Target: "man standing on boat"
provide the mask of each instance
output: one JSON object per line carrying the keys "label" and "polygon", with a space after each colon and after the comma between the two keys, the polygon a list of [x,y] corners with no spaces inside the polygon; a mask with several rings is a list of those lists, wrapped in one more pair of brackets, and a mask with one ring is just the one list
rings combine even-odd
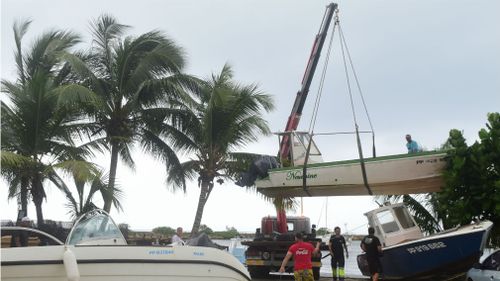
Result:
{"label": "man standing on boat", "polygon": [[410,134],[407,134],[406,137],[407,142],[406,145],[409,154],[410,153],[415,153],[420,151],[420,149],[418,143],[416,141],[412,140],[412,138]]}
{"label": "man standing on boat", "polygon": [[349,259],[349,255],[345,239],[340,233],[341,233],[340,227],[336,226],[334,229],[334,234],[330,238],[328,246],[331,256],[331,264],[333,276],[333,280],[336,281],[337,278],[341,281],[345,280],[345,269],[344,248],[346,253],[345,257]]}
{"label": "man standing on boat", "polygon": [[381,267],[380,263],[379,256],[382,252],[381,244],[379,239],[374,235],[375,231],[373,227],[369,227],[368,230],[369,235],[363,238],[360,245],[362,249],[366,254],[366,256],[372,281],[378,281],[379,274],[381,271]]}
{"label": "man standing on boat", "polygon": [[285,267],[288,262],[293,255],[294,259],[294,277],[296,281],[314,281],[314,278],[312,268],[312,255],[319,252],[320,242],[317,242],[316,247],[313,247],[311,243],[304,242],[302,233],[296,233],[295,236],[296,243],[291,245],[283,261],[279,270],[280,274],[281,273],[285,272]]}
{"label": "man standing on boat", "polygon": [[185,243],[182,239],[183,229],[182,227],[178,227],[176,230],[176,235],[175,233],[171,240],[172,244],[177,245],[184,245]]}

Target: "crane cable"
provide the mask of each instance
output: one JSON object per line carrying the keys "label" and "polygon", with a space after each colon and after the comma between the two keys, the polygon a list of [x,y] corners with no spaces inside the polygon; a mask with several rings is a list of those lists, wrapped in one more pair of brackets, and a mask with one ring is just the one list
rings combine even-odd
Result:
{"label": "crane cable", "polygon": [[[359,127],[357,121],[352,92],[351,86],[350,84],[349,73],[346,58],[345,50],[347,47],[342,31],[339,24],[339,32],[340,42],[345,72],[347,85],[351,106],[354,122],[356,137],[361,168],[363,181],[369,195],[374,195],[369,185],[367,177],[365,164],[363,154],[361,142],[359,132]],[[353,65],[349,55],[349,59],[351,63],[351,68]],[[358,85],[359,88],[359,82]]]}
{"label": "crane cable", "polygon": [[314,129],[317,118],[324,85],[325,78],[327,70],[333,43],[336,28],[338,28],[339,40],[341,47],[344,68],[350,100],[354,123],[361,169],[362,173],[363,181],[369,195],[374,195],[368,183],[365,164],[359,132],[359,128],[357,120],[349,74],[347,63],[348,59],[361,99],[372,133],[372,149],[373,157],[376,157],[375,140],[375,135],[372,122],[370,117],[356,71],[342,30],[340,25],[339,16],[339,12],[338,8],[335,12],[335,16],[332,34],[330,40],[320,80],[318,91],[313,109],[313,115],[310,123],[308,132],[309,136],[308,145],[303,166],[303,189],[309,197],[311,195],[307,188],[307,166],[314,133]]}
{"label": "crane cable", "polygon": [[309,127],[308,133],[309,137],[303,167],[302,176],[303,174],[302,181],[303,189],[310,198],[311,195],[307,187],[307,165],[309,158],[310,151],[313,140],[314,129],[316,122],[318,114],[320,102],[322,95],[326,74],[328,67],[328,63],[330,58],[330,54],[332,49],[335,30],[339,23],[338,13],[338,9],[337,9],[331,37],[329,43],[321,76],[318,91],[313,109],[313,115]]}

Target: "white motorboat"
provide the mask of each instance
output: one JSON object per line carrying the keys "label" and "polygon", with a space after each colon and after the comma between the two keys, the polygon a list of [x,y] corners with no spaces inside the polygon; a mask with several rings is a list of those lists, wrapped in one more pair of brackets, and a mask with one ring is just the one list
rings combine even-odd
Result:
{"label": "white motorboat", "polygon": [[[98,210],[86,214],[78,219],[64,243],[49,234],[33,229],[17,227],[2,227],[2,235],[29,231],[37,236],[36,240],[50,246],[17,247],[3,248],[1,252],[1,277],[3,281],[18,280],[32,280],[45,281],[69,280],[73,281],[82,280],[96,281],[157,280],[201,280],[206,281],[225,280],[246,281],[251,280],[247,270],[236,258],[226,251],[208,247],[192,246],[136,246],[128,245],[120,230],[112,220],[105,212]],[[33,237],[29,244],[33,244]]]}
{"label": "white motorboat", "polygon": [[[359,159],[353,160],[307,164],[306,174],[306,188],[303,188],[303,166],[299,166],[271,169],[267,171],[268,177],[254,181],[258,191],[270,197],[281,196],[297,197],[306,196],[331,196],[354,195],[368,195],[363,178]],[[373,195],[406,194],[425,193],[439,191],[443,183],[441,174],[446,164],[444,152],[422,152],[420,153],[395,155],[364,159],[366,171],[367,180]]]}

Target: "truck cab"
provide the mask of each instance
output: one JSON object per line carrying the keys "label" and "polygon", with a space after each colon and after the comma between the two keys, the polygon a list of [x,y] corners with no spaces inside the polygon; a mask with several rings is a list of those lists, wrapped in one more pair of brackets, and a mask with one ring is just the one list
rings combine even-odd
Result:
{"label": "truck cab", "polygon": [[[277,217],[273,216],[268,216],[261,219],[261,228],[257,229],[254,240],[241,242],[248,247],[245,253],[246,264],[249,272],[252,278],[262,278],[267,277],[270,273],[278,271],[289,247],[295,242],[295,233],[299,232],[303,234],[305,242],[309,242],[314,245],[322,240],[317,238],[311,227],[310,219],[306,217],[287,217],[287,233],[280,233],[276,230],[278,229]],[[315,280],[319,280],[319,275],[321,264],[321,253],[317,256],[313,256],[312,260],[313,266],[313,272]],[[288,262],[285,270],[291,274],[293,271],[294,263],[293,259]]]}

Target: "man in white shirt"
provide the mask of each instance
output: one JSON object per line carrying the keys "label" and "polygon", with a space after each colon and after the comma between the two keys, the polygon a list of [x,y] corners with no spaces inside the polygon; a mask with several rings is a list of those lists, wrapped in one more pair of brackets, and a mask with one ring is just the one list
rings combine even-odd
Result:
{"label": "man in white shirt", "polygon": [[183,229],[182,227],[178,227],[176,230],[176,235],[175,233],[171,240],[173,245],[184,245],[185,243],[182,239]]}

